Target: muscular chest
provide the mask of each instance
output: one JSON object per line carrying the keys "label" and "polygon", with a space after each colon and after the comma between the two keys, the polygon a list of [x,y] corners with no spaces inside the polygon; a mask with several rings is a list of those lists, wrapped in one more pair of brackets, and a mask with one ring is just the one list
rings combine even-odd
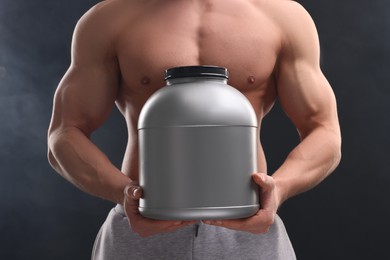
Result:
{"label": "muscular chest", "polygon": [[212,1],[200,6],[185,6],[185,2],[192,1],[181,1],[182,6],[173,3],[165,5],[149,7],[148,15],[135,18],[123,31],[118,42],[118,56],[124,85],[133,92],[138,93],[146,91],[151,93],[164,85],[164,70],[170,67],[190,65],[214,65],[226,67],[230,73],[229,84],[243,91],[255,90],[260,91],[268,86],[268,82],[274,69],[280,45],[278,33],[270,19],[259,10],[245,1],[226,0],[224,1]]}

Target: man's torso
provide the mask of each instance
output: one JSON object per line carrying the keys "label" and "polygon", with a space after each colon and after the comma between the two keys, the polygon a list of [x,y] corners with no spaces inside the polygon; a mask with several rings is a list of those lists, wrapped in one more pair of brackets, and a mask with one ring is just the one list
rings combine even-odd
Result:
{"label": "man's torso", "polygon": [[[262,119],[271,108],[276,98],[275,69],[282,44],[281,30],[274,18],[279,7],[271,1],[263,0],[252,1],[246,0],[185,0],[163,1],[152,0],[148,1],[134,0],[128,1],[113,0],[100,3],[100,8],[106,8],[112,15],[106,21],[116,28],[116,33],[113,42],[121,77],[117,101],[117,105],[125,117],[127,122],[129,133],[129,139],[123,165],[122,171],[134,179],[138,178],[138,160],[137,125],[138,117],[143,105],[151,94],[165,85],[164,78],[164,71],[171,67],[193,65],[213,65],[225,67],[230,71],[229,84],[239,90],[248,98],[255,110],[259,121],[259,132]],[[266,161],[259,141],[259,170],[266,173]],[[275,2],[279,5],[280,0]]]}

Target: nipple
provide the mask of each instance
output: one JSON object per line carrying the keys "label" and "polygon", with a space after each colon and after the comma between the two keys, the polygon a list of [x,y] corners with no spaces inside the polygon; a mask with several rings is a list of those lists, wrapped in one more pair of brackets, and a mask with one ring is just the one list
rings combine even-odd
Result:
{"label": "nipple", "polygon": [[149,77],[145,76],[141,79],[140,83],[143,85],[147,85],[150,84],[151,81]]}
{"label": "nipple", "polygon": [[250,84],[254,84],[256,80],[257,79],[253,76],[249,76],[247,79],[247,82]]}

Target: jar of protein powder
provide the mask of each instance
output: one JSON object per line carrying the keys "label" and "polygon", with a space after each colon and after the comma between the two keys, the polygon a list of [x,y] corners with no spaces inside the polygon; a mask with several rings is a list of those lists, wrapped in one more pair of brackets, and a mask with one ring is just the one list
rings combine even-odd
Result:
{"label": "jar of protein powder", "polygon": [[140,199],[139,210],[143,216],[156,219],[177,220],[227,219],[247,217],[256,213],[259,208],[257,185],[252,181],[251,174],[257,171],[257,122],[256,115],[249,101],[241,92],[227,84],[228,72],[226,68],[211,66],[189,66],[171,68],[166,71],[166,86],[155,92],[147,101],[142,109],[138,123],[140,162],[140,185],[143,189],[143,198]]}

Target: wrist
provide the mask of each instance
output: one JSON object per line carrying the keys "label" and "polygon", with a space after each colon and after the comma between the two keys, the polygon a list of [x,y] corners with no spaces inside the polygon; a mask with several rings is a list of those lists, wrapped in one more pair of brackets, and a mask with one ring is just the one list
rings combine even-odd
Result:
{"label": "wrist", "polygon": [[122,175],[117,181],[112,190],[112,197],[113,202],[118,204],[123,205],[125,197],[124,193],[125,191],[126,186],[127,186],[132,183],[132,180],[128,177],[126,175],[122,174]]}
{"label": "wrist", "polygon": [[275,187],[274,188],[276,200],[278,207],[279,208],[288,198],[288,196],[286,194],[285,187],[280,179],[276,178],[274,178],[275,183]]}

